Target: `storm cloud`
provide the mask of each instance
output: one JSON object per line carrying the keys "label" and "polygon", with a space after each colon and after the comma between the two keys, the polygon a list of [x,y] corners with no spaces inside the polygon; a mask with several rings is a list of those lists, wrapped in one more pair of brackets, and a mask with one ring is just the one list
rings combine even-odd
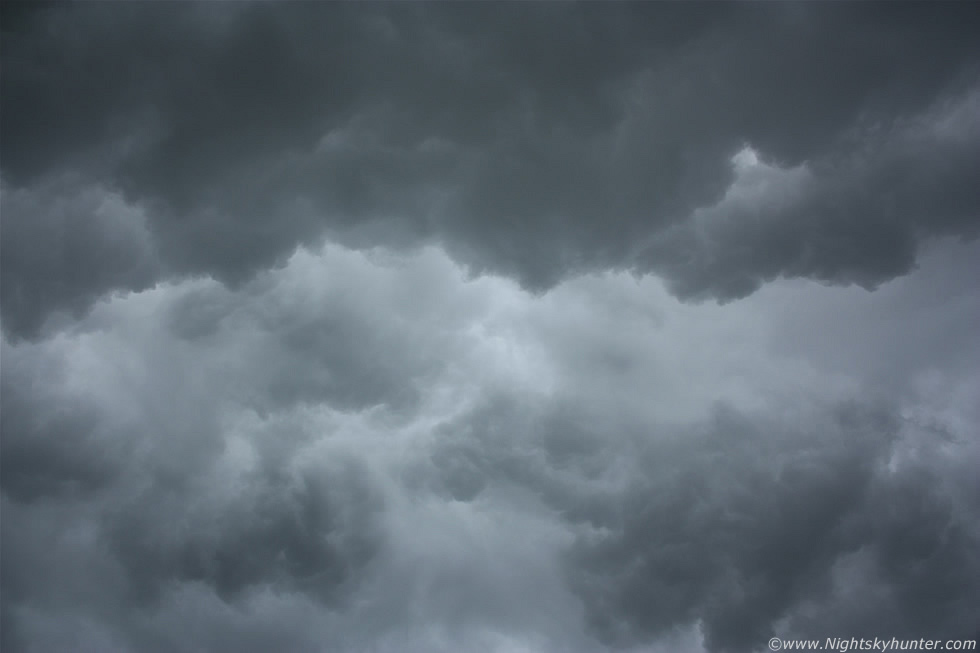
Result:
{"label": "storm cloud", "polygon": [[[50,5],[32,11],[12,2],[4,26],[3,176],[13,203],[18,189],[46,188],[68,175],[93,184],[82,193],[111,192],[145,214],[165,274],[205,274],[238,283],[324,233],[353,246],[441,243],[472,270],[503,273],[540,292],[572,273],[611,268],[663,274],[680,296],[739,298],[780,275],[871,287],[912,269],[921,240],[940,235],[975,236],[978,196],[971,178],[980,150],[977,103],[979,11],[970,3],[879,5],[614,4],[446,5],[172,4],[150,7],[106,4]],[[70,308],[72,301],[44,290],[30,272],[11,268],[24,289],[5,292],[7,318],[28,333],[40,310]],[[19,250],[17,207],[9,206],[7,252]],[[19,294],[43,295],[46,306],[9,307]],[[114,273],[121,286],[141,285],[143,270]],[[66,247],[86,250],[84,234],[76,234]]]}
{"label": "storm cloud", "polygon": [[974,331],[980,322],[980,193],[980,11],[973,3],[10,3],[3,3],[0,90],[0,645],[4,651],[732,651],[764,651],[769,638],[977,638],[980,598],[980,352]]}

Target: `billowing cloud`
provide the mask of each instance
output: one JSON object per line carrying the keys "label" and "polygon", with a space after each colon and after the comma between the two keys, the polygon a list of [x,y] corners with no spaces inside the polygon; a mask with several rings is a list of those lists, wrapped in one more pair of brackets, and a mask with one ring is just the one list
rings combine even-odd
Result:
{"label": "billowing cloud", "polygon": [[[837,297],[830,288],[775,286],[736,306],[687,306],[671,298],[659,283],[622,274],[585,276],[538,297],[499,277],[473,279],[436,248],[406,256],[329,246],[295,254],[285,265],[233,290],[209,279],[192,279],[101,300],[86,318],[42,340],[3,343],[3,585],[5,650],[42,651],[71,644],[81,650],[427,650],[615,650],[637,646],[752,651],[774,633],[892,636],[970,635],[978,588],[975,411],[966,396],[979,385],[974,366],[949,369],[939,389],[927,363],[911,359],[902,366],[907,382],[874,399],[880,380],[824,361],[812,337],[779,355],[770,350],[798,329],[765,316],[784,303],[805,308]],[[939,329],[951,315],[977,318],[976,294],[962,286],[919,324]],[[921,274],[941,274],[946,260],[974,261],[975,249],[949,245]],[[888,291],[914,316],[922,299],[915,277]],[[843,302],[859,324],[862,294]],[[895,348],[922,335],[896,332]]]}
{"label": "billowing cloud", "polygon": [[976,638],[980,595],[980,411],[978,208],[975,171],[980,168],[980,12],[969,3],[591,4],[131,4],[4,2],[0,92],[0,649],[13,652],[386,651],[746,652],[764,650],[769,637]]}
{"label": "billowing cloud", "polygon": [[[977,10],[969,3],[886,7],[787,3],[773,6],[668,4],[483,6],[183,5],[117,7],[71,4],[12,11],[4,22],[3,169],[7,190],[41,187],[53,176],[81,174],[145,212],[167,275],[206,273],[237,284],[325,233],[355,246],[443,243],[464,266],[511,275],[532,290],[547,289],[572,274],[609,267],[663,275],[680,296],[740,298],[777,276],[874,286],[912,269],[921,241],[939,235],[976,236],[978,199],[970,174],[980,157],[976,104],[980,52],[976,43]],[[796,190],[767,190],[769,183],[789,174]],[[36,318],[7,315],[26,334]],[[750,147],[759,163],[731,164]]]}
{"label": "billowing cloud", "polygon": [[161,271],[145,213],[138,207],[128,204],[119,194],[98,186],[89,186],[74,179],[60,178],[33,188],[3,188],[0,203],[3,219],[3,231],[0,242],[3,269],[0,278],[0,304],[3,308],[3,327],[13,334],[38,333],[49,318],[57,318],[59,313],[78,316],[85,313],[97,298],[112,290],[139,290],[151,286]]}

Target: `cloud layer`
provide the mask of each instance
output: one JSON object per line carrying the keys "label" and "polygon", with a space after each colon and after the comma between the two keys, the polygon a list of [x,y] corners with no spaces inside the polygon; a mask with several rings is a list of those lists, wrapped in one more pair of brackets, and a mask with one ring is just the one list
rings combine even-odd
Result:
{"label": "cloud layer", "polygon": [[[5,10],[2,130],[9,234],[3,241],[7,259],[22,248],[20,193],[51,193],[68,175],[85,195],[109,193],[145,216],[162,276],[204,273],[236,284],[325,233],[350,245],[442,243],[471,270],[505,273],[534,291],[549,288],[571,273],[611,268],[663,275],[680,297],[737,298],[782,275],[870,287],[911,270],[921,241],[937,235],[976,236],[978,197],[970,173],[980,162],[977,91],[980,57],[975,34],[980,12],[969,3],[905,4],[899,9],[867,5],[539,5],[495,7],[436,5],[358,7],[295,5],[46,6]],[[53,294],[15,261],[7,266],[24,290],[4,292],[7,329],[27,335],[50,310],[70,309],[98,290],[142,286],[146,270],[122,270],[107,279],[81,278],[77,287]],[[87,250],[84,233],[67,235],[70,250]],[[45,298],[14,306],[20,293]],[[142,256],[139,243],[115,257]],[[58,217],[50,217],[47,237],[55,237]],[[39,206],[33,211],[58,213],[58,206]]]}
{"label": "cloud layer", "polygon": [[[825,362],[807,337],[804,352],[764,353],[797,332],[792,309],[782,325],[773,307],[835,301],[832,289],[779,286],[736,306],[684,306],[655,283],[620,275],[586,276],[536,298],[503,278],[472,279],[435,248],[401,258],[381,251],[368,255],[333,246],[294,255],[286,265],[232,291],[211,279],[188,280],[100,302],[86,319],[40,343],[3,344],[3,568],[5,649],[42,651],[79,641],[82,650],[265,650],[273,643],[282,650],[591,650],[645,645],[751,651],[774,632],[868,636],[971,635],[978,589],[975,410],[968,397],[979,388],[975,353],[959,372],[949,367],[938,389],[926,363],[909,361],[899,388],[887,388],[865,364],[863,376]],[[962,283],[929,319],[918,315],[924,297],[912,278],[870,307],[859,294],[834,308],[857,326],[891,303],[915,316],[918,334],[878,332],[877,337],[937,350],[946,345],[945,320],[980,318],[976,293]],[[952,249],[967,268],[975,268],[976,247]],[[855,329],[836,349],[865,346]]]}
{"label": "cloud layer", "polygon": [[0,233],[0,649],[13,652],[438,651],[759,651],[770,637],[976,638],[980,580],[980,354],[973,331],[980,318],[977,170],[980,166],[980,14],[973,4],[309,4],[3,4]]}

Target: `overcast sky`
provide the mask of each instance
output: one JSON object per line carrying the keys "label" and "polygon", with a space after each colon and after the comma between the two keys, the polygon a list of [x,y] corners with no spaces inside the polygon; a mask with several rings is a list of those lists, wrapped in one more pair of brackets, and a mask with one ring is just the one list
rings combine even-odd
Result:
{"label": "overcast sky", "polygon": [[980,3],[361,3],[3,2],[0,89],[0,399],[0,648],[6,653],[376,652],[381,653],[746,652],[766,650],[769,637],[977,638],[980,620]]}

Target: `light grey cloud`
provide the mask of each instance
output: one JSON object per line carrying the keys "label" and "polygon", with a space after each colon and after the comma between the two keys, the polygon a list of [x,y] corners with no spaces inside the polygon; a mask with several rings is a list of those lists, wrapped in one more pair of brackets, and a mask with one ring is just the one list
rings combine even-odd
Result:
{"label": "light grey cloud", "polygon": [[[327,243],[233,290],[201,277],[102,299],[86,318],[36,341],[3,341],[2,573],[5,650],[43,651],[73,643],[80,650],[159,651],[222,650],[489,650],[493,651],[756,650],[771,635],[970,636],[977,594],[976,461],[975,367],[946,366],[938,381],[930,360],[901,358],[902,385],[883,386],[872,361],[844,369],[791,317],[829,302],[834,314],[811,317],[841,330],[837,351],[861,347],[868,336],[845,323],[868,324],[866,296],[799,282],[778,282],[736,305],[684,305],[655,280],[614,273],[580,277],[538,296],[499,276],[472,279],[436,247],[412,253],[358,252]],[[874,298],[914,318],[921,330],[892,332],[885,356],[978,304],[969,283],[918,313],[926,289],[973,261],[976,247],[948,243],[913,276],[884,286]],[[949,332],[952,347],[972,342],[966,330]]]}

